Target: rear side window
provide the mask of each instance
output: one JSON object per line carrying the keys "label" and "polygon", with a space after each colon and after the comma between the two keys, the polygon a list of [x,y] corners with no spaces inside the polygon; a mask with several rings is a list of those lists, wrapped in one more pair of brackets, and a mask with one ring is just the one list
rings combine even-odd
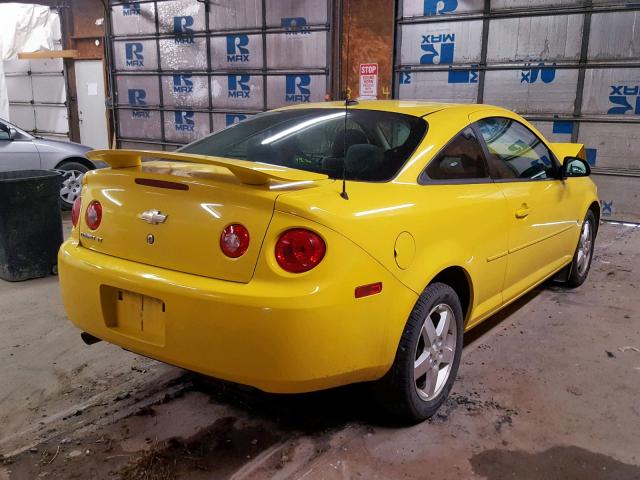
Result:
{"label": "rear side window", "polygon": [[[427,131],[427,122],[419,117],[391,112],[361,109],[310,108],[275,111],[263,113],[181,148],[181,152],[215,156],[283,166],[325,174],[332,178],[342,178],[344,173],[346,180],[369,181],[387,181],[394,177],[412,154]],[[346,162],[345,155],[351,147],[366,145],[366,153],[356,162]]]}
{"label": "rear side window", "polygon": [[481,120],[476,122],[485,142],[489,153],[487,160],[493,176],[499,179],[515,179],[534,180],[555,178],[555,165],[550,152],[541,139],[525,126],[511,119],[495,117]]}
{"label": "rear side window", "polygon": [[457,180],[486,179],[489,177],[485,163],[482,147],[479,141],[471,128],[466,128],[451,141],[439,154],[435,159],[430,162],[425,172],[428,178],[434,180]]}

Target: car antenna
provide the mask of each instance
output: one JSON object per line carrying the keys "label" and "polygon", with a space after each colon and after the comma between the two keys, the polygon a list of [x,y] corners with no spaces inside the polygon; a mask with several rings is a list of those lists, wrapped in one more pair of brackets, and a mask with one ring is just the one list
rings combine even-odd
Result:
{"label": "car antenna", "polygon": [[344,93],[345,101],[344,107],[345,109],[343,135],[343,158],[342,181],[342,189],[340,196],[346,200],[350,200],[346,190],[346,156],[347,150],[346,135],[347,127],[348,107],[351,103],[349,97],[350,96],[349,89],[349,67],[350,51],[349,47],[350,37],[350,24],[351,20],[350,15],[350,10],[351,0],[343,0],[341,3],[342,14],[341,16],[344,20],[344,5],[345,1],[348,3],[347,8],[347,18],[348,22],[346,31],[347,35],[346,42],[346,64],[345,87]]}

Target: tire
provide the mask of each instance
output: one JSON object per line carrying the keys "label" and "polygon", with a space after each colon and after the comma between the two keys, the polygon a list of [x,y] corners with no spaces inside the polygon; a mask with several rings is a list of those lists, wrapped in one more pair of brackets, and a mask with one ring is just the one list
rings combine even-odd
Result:
{"label": "tire", "polygon": [[576,288],[583,284],[587,277],[589,272],[593,254],[597,229],[596,218],[592,210],[588,210],[582,225],[581,231],[577,246],[570,267],[570,271],[565,286],[569,288]]}
{"label": "tire", "polygon": [[[401,337],[394,361],[388,373],[374,385],[374,390],[381,407],[403,422],[416,423],[424,420],[434,415],[450,393],[459,367],[463,343],[463,313],[460,301],[455,291],[444,283],[435,283],[428,286],[420,296],[409,317]],[[440,323],[448,318],[447,335],[442,335],[444,326]],[[432,328],[423,328],[429,321]],[[416,371],[419,376],[415,378]]]}
{"label": "tire", "polygon": [[82,186],[82,177],[86,172],[90,170],[87,166],[81,163],[73,161],[68,161],[59,166],[57,169],[63,172],[62,186],[60,194],[61,206],[63,210],[70,210],[75,200],[80,193]]}

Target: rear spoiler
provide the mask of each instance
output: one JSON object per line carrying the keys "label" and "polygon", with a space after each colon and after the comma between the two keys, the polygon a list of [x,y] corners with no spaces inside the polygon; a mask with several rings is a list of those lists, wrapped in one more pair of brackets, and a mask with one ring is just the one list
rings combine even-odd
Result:
{"label": "rear spoiler", "polygon": [[565,157],[576,157],[581,159],[586,160],[586,155],[585,148],[584,144],[574,143],[550,143],[552,149],[558,158],[561,164]]}
{"label": "rear spoiler", "polygon": [[201,155],[176,152],[150,151],[144,150],[96,150],[86,153],[87,158],[98,161],[102,161],[110,165],[114,169],[142,166],[142,158],[175,161],[223,167],[227,169],[243,183],[253,185],[260,185],[265,184],[272,180],[293,182],[300,181],[310,181],[328,179],[327,175],[280,166],[248,161]]}

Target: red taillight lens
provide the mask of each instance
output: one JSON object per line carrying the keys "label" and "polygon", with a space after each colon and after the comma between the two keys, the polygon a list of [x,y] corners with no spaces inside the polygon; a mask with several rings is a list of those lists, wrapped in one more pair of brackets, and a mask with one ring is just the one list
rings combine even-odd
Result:
{"label": "red taillight lens", "polygon": [[80,215],[81,209],[81,198],[79,195],[74,202],[72,207],[71,216],[72,223],[73,227],[77,227]]}
{"label": "red taillight lens", "polygon": [[242,224],[233,224],[226,227],[223,231],[220,238],[220,246],[224,254],[232,258],[237,258],[243,255],[248,249],[250,241],[250,236],[248,231]]}
{"label": "red taillight lens", "polygon": [[100,225],[102,217],[102,207],[99,202],[94,200],[88,205],[85,216],[85,221],[88,227],[93,230],[97,229]]}
{"label": "red taillight lens", "polygon": [[326,245],[323,239],[318,235],[311,231],[303,229],[293,229],[287,231],[280,236],[275,248],[275,253],[276,259],[281,268],[290,273],[301,273],[311,270],[321,262],[326,252]]}

